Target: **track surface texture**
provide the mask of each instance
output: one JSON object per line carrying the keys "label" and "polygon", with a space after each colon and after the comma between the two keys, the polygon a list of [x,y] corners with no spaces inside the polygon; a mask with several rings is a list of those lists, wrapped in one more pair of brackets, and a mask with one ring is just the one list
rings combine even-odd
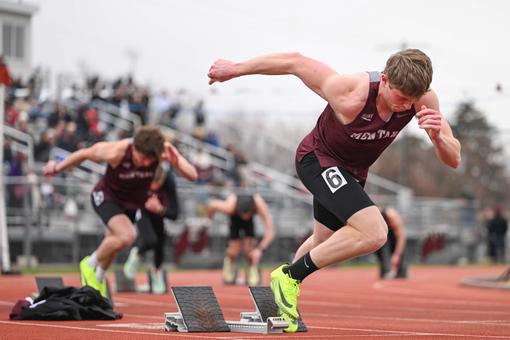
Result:
{"label": "track surface texture", "polygon": [[[496,277],[505,270],[504,266],[488,267],[427,267],[411,268],[409,280],[378,280],[376,268],[327,268],[311,275],[302,285],[299,307],[309,331],[305,333],[266,335],[239,333],[187,333],[167,332],[163,330],[164,312],[177,312],[177,306],[170,292],[164,295],[154,295],[143,293],[114,293],[115,309],[124,315],[122,319],[115,321],[69,321],[61,322],[39,321],[9,321],[9,312],[16,301],[30,295],[36,291],[34,276],[0,276],[0,339],[20,339],[140,339],[255,339],[297,338],[310,339],[421,339],[510,339],[510,290],[469,287],[461,284],[464,278],[491,276]],[[226,320],[239,320],[239,312],[255,310],[246,286],[227,286],[222,283],[220,271],[180,271],[168,273],[169,286],[212,286]],[[79,274],[63,275],[65,285],[79,285]],[[137,280],[140,285],[145,283],[145,276],[140,273]],[[268,284],[269,272],[264,272],[264,284]]]}

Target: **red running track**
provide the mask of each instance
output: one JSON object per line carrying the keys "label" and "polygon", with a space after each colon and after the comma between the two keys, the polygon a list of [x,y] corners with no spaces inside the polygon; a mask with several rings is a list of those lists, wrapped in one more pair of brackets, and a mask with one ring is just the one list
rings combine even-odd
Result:
{"label": "red running track", "polygon": [[[381,281],[376,278],[376,268],[338,268],[321,270],[303,282],[299,305],[303,318],[309,329],[307,333],[267,335],[257,335],[241,333],[166,333],[162,328],[164,312],[176,312],[177,308],[170,293],[163,295],[124,293],[114,294],[115,308],[125,316],[119,321],[81,321],[53,322],[31,321],[8,321],[8,315],[15,301],[29,295],[36,290],[33,276],[0,276],[0,339],[14,340],[19,339],[162,339],[272,339],[292,337],[306,339],[400,339],[510,339],[510,290],[502,290],[461,286],[462,279],[470,277],[498,276],[506,267],[499,266],[490,268],[470,267],[428,267],[412,268],[410,278],[406,280]],[[239,320],[239,312],[254,310],[247,288],[243,286],[226,286],[222,284],[220,271],[189,271],[185,272],[169,272],[170,285],[212,285],[227,320]],[[78,274],[64,275],[64,284],[69,285],[79,285]],[[142,284],[144,279],[141,275],[137,279]]]}

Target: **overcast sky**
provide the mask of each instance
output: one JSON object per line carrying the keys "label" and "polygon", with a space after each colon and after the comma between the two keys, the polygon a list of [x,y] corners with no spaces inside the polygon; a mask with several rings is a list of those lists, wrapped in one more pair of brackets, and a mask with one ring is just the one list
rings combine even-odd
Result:
{"label": "overcast sky", "polygon": [[[403,44],[423,49],[432,59],[435,72],[432,86],[438,92],[444,114],[449,118],[457,102],[465,98],[475,98],[493,124],[510,131],[510,46],[508,36],[510,29],[510,1],[448,0],[413,1],[409,0],[370,1],[366,0],[268,0],[246,1],[222,0],[29,0],[40,7],[33,20],[34,64],[50,67],[53,72],[79,73],[80,65],[107,78],[113,78],[134,68],[136,80],[156,88],[166,88],[173,91],[179,88],[186,88],[207,99],[206,107],[212,112],[238,109],[256,115],[264,112],[287,117],[291,113],[308,124],[313,124],[324,105],[323,101],[292,77],[250,76],[214,86],[215,94],[211,94],[206,75],[211,63],[218,58],[241,60],[276,51],[297,51],[327,63],[342,73],[382,69],[388,56]],[[495,92],[496,83],[503,84],[503,95]],[[136,58],[129,57],[130,51],[135,51]]]}

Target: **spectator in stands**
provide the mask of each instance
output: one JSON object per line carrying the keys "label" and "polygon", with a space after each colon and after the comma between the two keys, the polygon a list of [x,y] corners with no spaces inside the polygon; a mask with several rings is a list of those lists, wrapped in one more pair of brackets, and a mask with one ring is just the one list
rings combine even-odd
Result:
{"label": "spectator in stands", "polygon": [[[12,207],[19,208],[23,207],[23,200],[25,196],[25,185],[21,183],[12,183],[7,186],[8,207]],[[24,175],[24,169],[23,165],[26,160],[24,154],[18,151],[12,151],[12,155],[8,164],[7,176],[20,177]]]}
{"label": "spectator in stands", "polygon": [[55,108],[48,116],[48,126],[51,128],[59,129],[59,126],[63,126],[67,123],[72,121],[73,120],[66,106],[60,103],[56,103]]}
{"label": "spectator in stands", "polygon": [[102,140],[102,134],[99,128],[98,122],[97,111],[94,107],[89,107],[89,105],[82,105],[77,109],[76,130],[76,137],[79,142],[83,142],[87,145],[89,145]]}
{"label": "spectator in stands", "polygon": [[365,192],[363,186],[367,176],[369,167],[407,124],[415,117],[419,127],[426,131],[440,160],[451,167],[457,167],[460,163],[460,143],[453,135],[451,128],[440,112],[437,95],[429,87],[432,80],[432,65],[430,59],[420,50],[408,49],[396,53],[389,58],[383,72],[365,72],[349,75],[340,75],[327,65],[297,53],[282,53],[268,55],[237,63],[221,59],[214,62],[209,71],[209,84],[251,74],[278,75],[294,75],[313,91],[327,101],[327,105],[312,132],[303,139],[297,150],[296,165],[298,175],[314,197],[314,209],[315,225],[313,235],[299,248],[291,265],[285,264],[273,271],[271,283],[280,314],[290,323],[287,332],[296,332],[298,325],[297,297],[300,291],[300,284],[308,275],[321,268],[376,251],[386,243],[387,226],[379,210]]}
{"label": "spectator in stands", "polygon": [[[236,260],[240,254],[242,248],[244,254],[249,262],[249,267],[247,273],[247,283],[251,286],[259,285],[261,281],[260,271],[258,266],[260,262],[263,252],[267,249],[272,242],[274,237],[274,228],[271,216],[266,202],[259,194],[242,191],[243,192],[230,194],[225,200],[212,200],[208,203],[207,212],[209,218],[213,219],[217,211],[223,213],[230,217],[230,228],[228,245],[226,251],[223,266],[223,279],[226,284],[235,284],[237,275]],[[265,230],[262,240],[256,246],[254,218],[257,214],[262,220]]]}
{"label": "spectator in stands", "polygon": [[86,118],[86,111],[88,110],[88,106],[86,105],[82,105],[77,108],[76,121],[75,119],[76,127],[76,138],[80,141],[87,141],[89,140],[89,136],[90,130],[88,122]]}
{"label": "spectator in stands", "polygon": [[220,143],[219,139],[217,135],[214,131],[210,131],[206,134],[205,141],[206,143],[213,146],[218,147],[220,147]]}
{"label": "spectator in stands", "polygon": [[204,126],[196,126],[193,130],[192,135],[194,138],[199,140],[202,142],[204,142],[206,137],[206,131]]}
{"label": "spectator in stands", "polygon": [[89,140],[93,142],[95,142],[99,141],[103,139],[103,135],[101,130],[99,126],[98,113],[96,109],[92,107],[90,107],[85,113],[85,119],[86,119],[89,131],[88,130],[89,136]]}
{"label": "spectator in stands", "polygon": [[155,107],[156,112],[158,115],[162,115],[169,111],[170,107],[172,104],[172,100],[167,91],[166,90],[162,90],[157,94],[156,95],[153,102]]}
{"label": "spectator in stands", "polygon": [[200,127],[205,125],[205,119],[206,121],[204,105],[204,99],[203,101],[202,99],[198,101],[193,109],[193,111],[195,118],[195,127]]}
{"label": "spectator in stands", "polygon": [[127,93],[127,87],[122,83],[122,79],[119,79],[114,82],[113,86],[113,95],[109,98],[108,102],[113,105],[119,108],[120,108],[122,101],[126,99],[128,94]]}
{"label": "spectator in stands", "polygon": [[5,120],[6,123],[12,126],[15,126],[17,123],[19,118],[20,112],[17,110],[16,109],[14,105],[7,105],[6,107],[4,120]]}
{"label": "spectator in stands", "polygon": [[404,256],[406,241],[406,230],[401,216],[393,207],[388,207],[381,210],[381,213],[388,227],[387,243],[375,252],[379,263],[379,275],[381,279],[400,278],[407,278],[407,267]]}
{"label": "spectator in stands", "polygon": [[129,110],[130,112],[135,114],[139,117],[142,124],[145,124],[146,120],[147,107],[146,96],[144,96],[144,92],[140,89],[136,88],[134,93],[130,96],[129,101]]}
{"label": "spectator in stands", "polygon": [[117,253],[130,246],[136,240],[136,230],[133,224],[136,210],[144,207],[148,191],[160,159],[167,159],[173,167],[189,180],[195,180],[197,176],[195,168],[169,142],[165,142],[162,134],[157,128],[148,126],[139,128],[133,138],[112,142],[99,142],[87,148],[81,149],[71,154],[61,162],[49,161],[43,169],[43,175],[52,176],[79,165],[86,160],[107,163],[107,169],[105,174],[92,191],[91,198],[92,204],[96,212],[107,227],[104,239],[93,254],[84,258],[80,263],[82,285],[88,285],[100,291],[101,295],[106,296],[105,271],[109,268]]}
{"label": "spectator in stands", "polygon": [[233,161],[232,168],[228,172],[233,181],[235,186],[241,186],[241,179],[246,171],[247,160],[245,156],[239,149],[232,145],[228,145],[225,149],[231,153],[233,157]]}
{"label": "spectator in stands", "polygon": [[505,263],[506,257],[506,235],[508,228],[508,221],[504,216],[500,207],[493,208],[493,216],[488,222],[487,227],[488,233],[489,251],[489,255],[493,263]]}
{"label": "spectator in stands", "polygon": [[73,152],[77,150],[79,141],[76,135],[76,123],[72,122],[65,123],[65,127],[62,132],[57,138],[56,142],[56,146],[70,152]]}
{"label": "spectator in stands", "polygon": [[8,166],[14,157],[10,139],[9,138],[5,138],[7,139],[4,139],[3,149],[3,153],[4,157],[3,158],[3,162],[2,167]]}
{"label": "spectator in stands", "polygon": [[158,124],[164,124],[170,127],[170,120],[169,111],[171,106],[173,102],[172,99],[166,90],[162,90],[154,96],[152,101],[153,109],[153,113],[149,121]]}
{"label": "spectator in stands", "polygon": [[47,129],[41,133],[39,142],[35,145],[34,150],[34,155],[35,161],[40,162],[48,162],[49,160],[51,150],[55,145],[56,140],[55,139],[55,131],[52,129]]}
{"label": "spectator in stands", "polygon": [[31,131],[28,119],[29,119],[28,114],[26,111],[21,111],[20,114],[18,121],[15,127],[17,130],[27,135],[29,135],[32,140],[34,139]]}
{"label": "spectator in stands", "polygon": [[135,245],[131,250],[128,258],[124,265],[124,273],[127,278],[134,279],[138,270],[141,260],[147,251],[154,250],[154,267],[152,270],[152,292],[156,294],[161,294],[166,292],[164,273],[161,269],[164,255],[164,248],[166,236],[164,226],[164,217],[173,220],[177,220],[179,209],[175,179],[171,168],[163,162],[157,170],[153,181],[152,181],[148,199],[145,203],[144,208],[140,209],[140,214],[137,218],[136,223],[138,230],[138,237]]}
{"label": "spectator in stands", "polygon": [[206,148],[202,145],[194,152],[190,156],[190,160],[197,170],[198,174],[197,184],[207,184],[211,180],[213,167],[212,160],[211,156]]}

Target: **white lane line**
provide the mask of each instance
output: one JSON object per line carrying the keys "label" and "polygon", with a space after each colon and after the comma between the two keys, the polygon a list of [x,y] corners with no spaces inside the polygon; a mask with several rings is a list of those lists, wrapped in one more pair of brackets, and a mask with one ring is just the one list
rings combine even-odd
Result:
{"label": "white lane line", "polygon": [[314,317],[341,319],[352,319],[357,320],[361,319],[370,320],[403,321],[430,323],[457,324],[487,325],[491,325],[506,326],[510,327],[510,320],[452,320],[438,319],[416,318],[388,317],[375,316],[365,315],[349,315],[345,314],[339,315],[333,315],[330,313],[307,313],[303,316],[308,317],[312,316]]}
{"label": "white lane line", "polygon": [[114,303],[118,302],[117,301],[129,304],[150,306],[163,307],[175,306],[175,303],[170,303],[170,301],[167,303],[160,302],[148,300],[140,299],[138,299],[114,296]]}
{"label": "white lane line", "polygon": [[[445,333],[423,332],[402,331],[356,328],[330,327],[307,327],[310,329],[318,329],[342,331],[357,331],[375,333],[380,333],[378,334],[322,334],[313,335],[309,333],[296,333],[292,334],[292,338],[304,338],[308,339],[315,338],[348,338],[346,339],[357,337],[398,337],[403,336],[410,337],[408,336],[417,337],[421,336],[434,337],[460,337],[464,339],[476,338],[481,339],[510,339],[510,336],[488,335],[484,335],[456,333]],[[271,339],[282,339],[280,335],[264,335],[264,340]],[[244,336],[239,336],[235,339],[242,340],[255,339],[251,336],[248,335]],[[223,339],[231,339],[231,337],[223,337]]]}
{"label": "white lane line", "polygon": [[165,327],[164,323],[110,323],[106,324],[101,324],[95,325],[99,327],[121,328],[142,329],[164,330],[166,328]]}
{"label": "white lane line", "polygon": [[452,336],[465,338],[468,337],[486,338],[505,339],[510,339],[510,336],[491,335],[481,334],[480,335],[474,334],[450,333],[446,333],[442,332],[438,333],[432,332],[416,332],[408,331],[386,330],[356,328],[332,327],[309,327],[307,328],[314,329],[341,330],[360,331],[373,332],[392,333],[405,334],[415,336]]}
{"label": "white lane line", "polygon": [[[50,324],[46,324],[29,322],[25,321],[21,322],[11,321],[4,321],[0,320],[0,324],[14,325],[27,326],[42,327],[49,328],[66,329],[84,331],[100,332],[101,333],[105,332],[112,333],[133,334],[155,336],[164,336],[168,337],[170,333],[164,332],[165,333],[145,332],[136,331],[118,330],[90,328],[74,326],[69,326]],[[196,334],[190,335],[176,332],[171,335],[186,338],[193,338],[216,339],[221,339],[222,337],[209,336],[197,335]]]}
{"label": "white lane line", "polygon": [[311,301],[306,300],[302,301],[299,301],[298,305],[301,306],[305,305],[327,307],[344,307],[356,309],[362,309],[392,311],[426,312],[429,313],[433,312],[436,313],[450,313],[454,312],[460,314],[471,314],[480,315],[484,314],[493,315],[501,315],[508,316],[508,311],[492,311],[468,310],[457,308],[429,308],[425,307],[419,308],[400,306],[376,305],[368,303],[364,304],[360,303],[357,304],[351,303],[320,302],[309,300]]}

